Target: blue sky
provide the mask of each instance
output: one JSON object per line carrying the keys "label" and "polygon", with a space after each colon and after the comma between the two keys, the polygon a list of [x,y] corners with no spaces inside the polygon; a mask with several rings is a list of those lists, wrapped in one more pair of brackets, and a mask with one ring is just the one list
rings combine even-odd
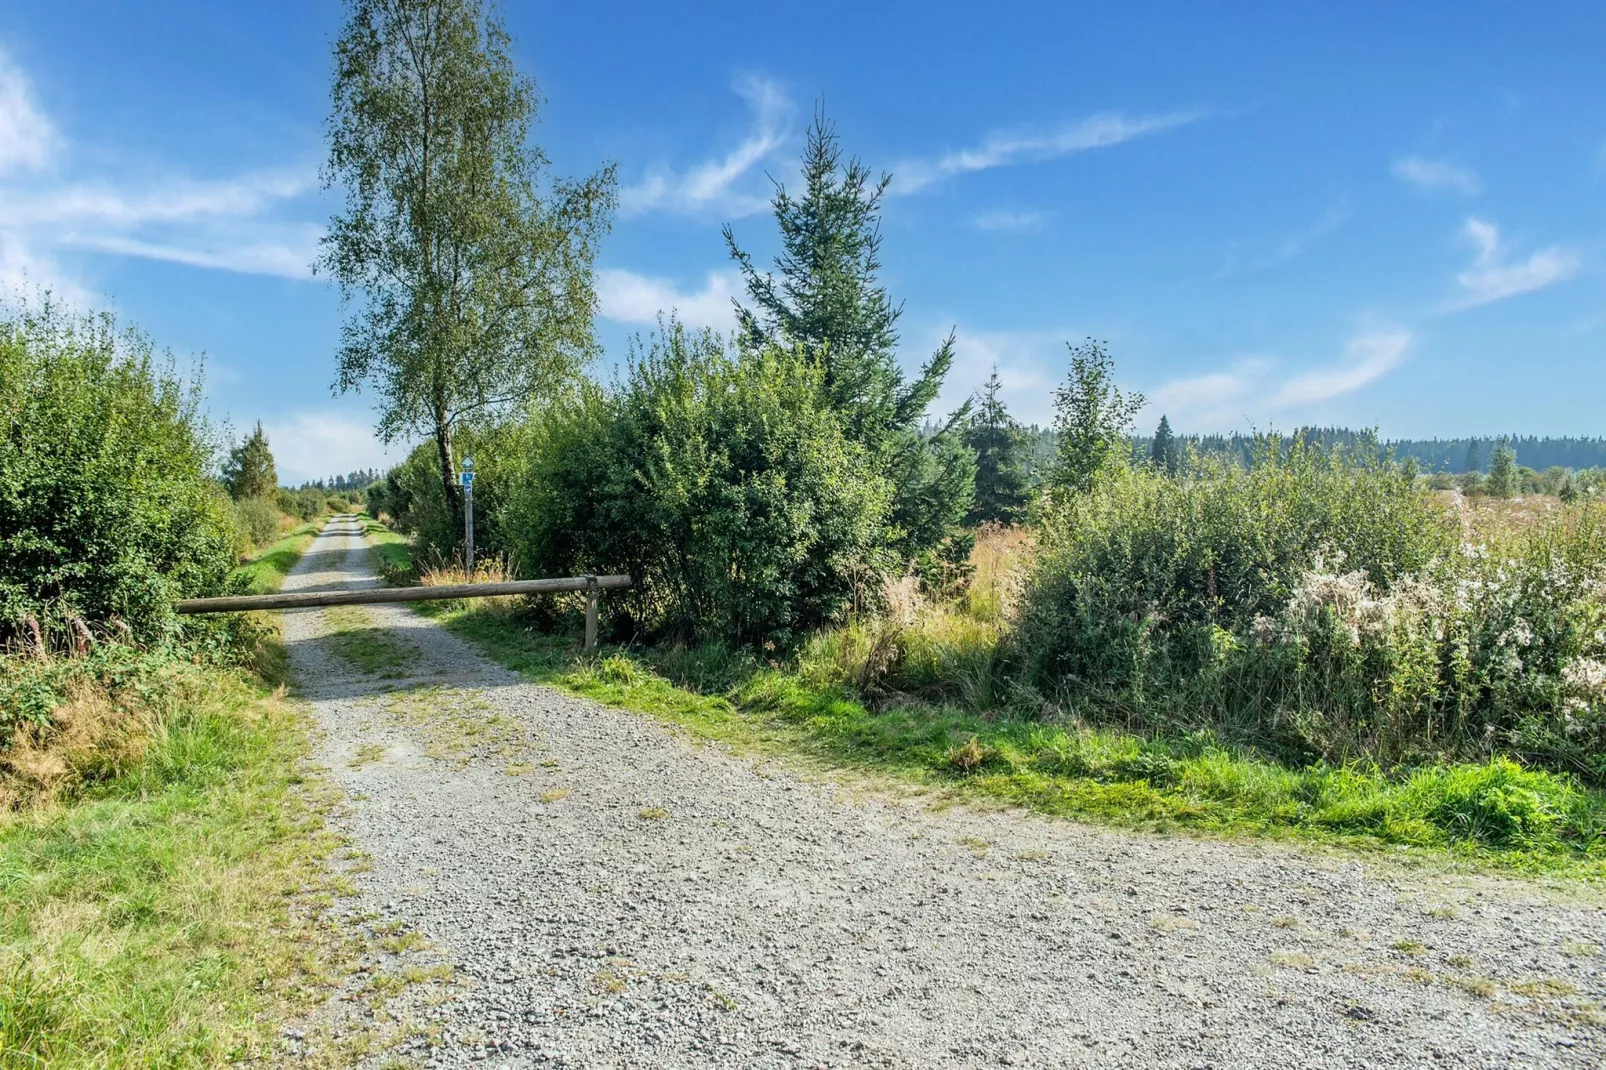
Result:
{"label": "blue sky", "polygon": [[[611,359],[667,305],[692,322],[725,326],[735,283],[718,231],[728,221],[755,254],[773,252],[768,178],[789,179],[813,102],[823,97],[848,149],[895,176],[884,220],[885,282],[904,303],[903,360],[915,365],[953,328],[961,355],[941,406],[955,405],[997,364],[1018,417],[1045,421],[1068,339],[1108,339],[1124,382],[1150,397],[1145,426],[1165,411],[1179,430],[1242,430],[1312,422],[1374,425],[1394,437],[1508,432],[1602,434],[1606,339],[1606,9],[1598,4],[1084,5],[869,4],[750,5],[555,4],[508,4],[518,60],[547,98],[536,134],[562,175],[619,163],[622,208],[600,256],[601,336]],[[340,302],[307,268],[336,199],[317,185],[337,3],[56,3],[0,6],[0,287],[49,286],[76,303],[112,307],[181,355],[205,353],[211,409],[238,428],[263,419],[287,480],[385,462],[364,398],[330,394]]]}

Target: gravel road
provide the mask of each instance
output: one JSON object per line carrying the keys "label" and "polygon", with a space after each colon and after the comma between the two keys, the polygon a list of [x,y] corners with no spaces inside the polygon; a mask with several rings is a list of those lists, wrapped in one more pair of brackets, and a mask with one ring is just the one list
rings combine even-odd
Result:
{"label": "gravel road", "polygon": [[[285,616],[298,688],[321,732],[318,759],[348,800],[336,823],[366,857],[344,863],[357,890],[344,917],[375,941],[359,972],[315,1019],[287,1033],[286,1057],[365,1065],[639,1067],[1062,1067],[1598,1067],[1606,1064],[1606,921],[1600,893],[1281,845],[1145,836],[1003,811],[933,805],[932,798],[865,787],[692,743],[651,719],[527,684],[405,606],[375,606],[359,612],[303,610]],[[284,585],[289,590],[376,583],[357,524],[333,521]]]}

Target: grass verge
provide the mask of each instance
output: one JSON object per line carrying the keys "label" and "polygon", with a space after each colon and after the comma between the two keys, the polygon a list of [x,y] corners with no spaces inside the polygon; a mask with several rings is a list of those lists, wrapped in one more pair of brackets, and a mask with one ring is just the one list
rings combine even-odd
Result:
{"label": "grass verge", "polygon": [[376,570],[387,584],[394,586],[409,585],[417,581],[417,572],[413,564],[409,541],[366,513],[359,513],[358,517],[370,546],[377,557]]}
{"label": "grass verge", "polygon": [[275,1024],[321,995],[322,961],[315,899],[326,890],[323,864],[334,842],[322,829],[322,795],[303,781],[304,727],[284,703],[238,671],[142,655],[116,673],[73,680],[69,691],[79,716],[135,725],[115,761],[87,766],[54,800],[0,816],[0,1067],[210,1066],[245,1059],[272,1059]]}
{"label": "grass verge", "polygon": [[1293,768],[1202,734],[1158,742],[1116,730],[986,717],[943,706],[915,704],[873,710],[842,686],[811,686],[789,671],[722,648],[616,651],[590,659],[575,654],[573,643],[523,628],[517,615],[448,603],[427,611],[498,661],[530,679],[675,723],[698,737],[765,751],[802,754],[835,766],[895,776],[907,781],[1054,814],[1132,828],[1291,838],[1428,853],[1487,866],[1597,879],[1606,876],[1606,795],[1504,759],[1394,771],[1323,765]]}

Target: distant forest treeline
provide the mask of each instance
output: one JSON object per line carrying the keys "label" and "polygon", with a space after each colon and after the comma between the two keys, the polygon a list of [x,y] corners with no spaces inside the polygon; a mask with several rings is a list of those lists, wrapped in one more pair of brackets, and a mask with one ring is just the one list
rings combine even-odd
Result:
{"label": "distant forest treeline", "polygon": [[338,492],[363,489],[380,480],[385,474],[375,469],[353,471],[342,475],[335,475],[328,478],[305,482],[297,489],[304,490],[313,489]]}
{"label": "distant forest treeline", "polygon": [[[1539,471],[1555,466],[1576,470],[1606,467],[1606,437],[1561,437],[1513,435],[1439,439],[1405,439],[1379,442],[1379,449],[1392,454],[1398,461],[1414,457],[1423,472],[1487,472],[1494,447],[1504,440],[1515,450],[1517,464]],[[1178,435],[1174,437],[1179,448],[1187,444],[1203,454],[1233,456],[1247,464],[1252,460],[1258,439],[1255,434]],[[1286,437],[1298,436],[1327,448],[1338,446],[1354,449],[1370,438],[1369,432],[1332,427],[1328,428],[1301,428]],[[1053,458],[1055,437],[1053,430],[1033,425],[1023,429],[1028,445],[1029,467],[1036,468]],[[1133,435],[1130,440],[1135,458],[1147,458],[1153,435]]]}

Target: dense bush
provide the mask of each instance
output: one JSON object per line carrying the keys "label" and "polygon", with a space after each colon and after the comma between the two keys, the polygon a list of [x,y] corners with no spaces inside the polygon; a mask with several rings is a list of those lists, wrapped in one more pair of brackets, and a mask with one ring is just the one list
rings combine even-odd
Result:
{"label": "dense bush", "polygon": [[857,578],[883,562],[892,490],[860,446],[850,441],[824,395],[820,365],[797,353],[768,346],[729,353],[712,333],[691,333],[674,324],[631,361],[624,381],[609,390],[588,386],[531,421],[523,468],[511,489],[505,524],[523,573],[541,575],[628,571],[637,581],[628,601],[638,627],[650,633],[787,645],[814,628],[843,619]]}
{"label": "dense bush", "polygon": [[180,597],[218,593],[234,561],[235,535],[229,499],[208,477],[215,451],[199,407],[199,389],[156,361],[150,341],[134,332],[118,333],[110,317],[70,318],[47,305],[0,315],[0,641],[18,638],[32,617],[59,640],[66,637],[73,617],[94,624],[120,619],[141,639],[155,638],[175,628],[171,604]]}
{"label": "dense bush", "polygon": [[275,502],[265,498],[252,498],[235,502],[234,507],[235,524],[241,536],[242,548],[245,552],[274,541],[279,535],[281,514]]}
{"label": "dense bush", "polygon": [[1606,779],[1606,606],[1606,516],[1585,509],[1550,524],[1486,540],[1468,533],[1408,474],[1361,450],[1355,459],[1318,453],[1296,446],[1264,456],[1252,469],[1209,465],[1180,480],[1138,469],[1112,471],[1087,494],[1069,499],[1042,525],[1043,550],[1012,639],[1024,679],[1090,717],[1170,732],[1207,727],[1309,756],[1409,761],[1431,754],[1520,753]]}
{"label": "dense bush", "polygon": [[[464,532],[448,507],[440,477],[440,460],[435,442],[427,441],[418,446],[370,492],[371,511],[381,509],[390,516],[393,529],[416,537],[415,549],[420,565],[432,566],[461,559]],[[459,451],[459,463],[464,456],[473,459],[476,473],[473,489],[476,557],[481,559],[506,557],[511,550],[502,528],[502,517],[514,471],[523,463],[519,447],[525,432],[522,425],[509,423],[493,425],[463,423],[454,430],[454,445]]]}

